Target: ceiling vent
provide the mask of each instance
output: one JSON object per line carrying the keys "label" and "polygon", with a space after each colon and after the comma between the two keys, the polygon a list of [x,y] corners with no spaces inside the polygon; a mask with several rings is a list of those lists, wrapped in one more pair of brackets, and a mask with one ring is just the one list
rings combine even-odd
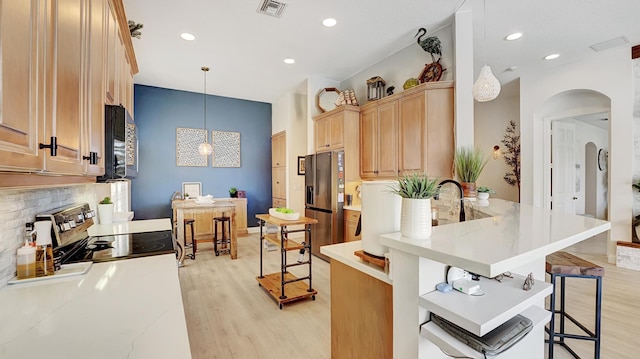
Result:
{"label": "ceiling vent", "polygon": [[625,36],[621,36],[616,38],[615,38],[595,44],[591,45],[590,47],[593,51],[599,52],[610,49],[615,47],[624,45],[628,43],[629,41]]}
{"label": "ceiling vent", "polygon": [[258,7],[257,12],[260,13],[280,18],[287,6],[287,4],[283,2],[279,1],[271,0],[263,0]]}

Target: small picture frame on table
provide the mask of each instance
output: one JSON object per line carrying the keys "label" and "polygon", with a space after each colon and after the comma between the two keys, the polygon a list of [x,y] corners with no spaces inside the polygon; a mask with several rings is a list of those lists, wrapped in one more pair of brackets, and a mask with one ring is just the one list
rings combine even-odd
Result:
{"label": "small picture frame on table", "polygon": [[188,194],[190,199],[191,198],[196,198],[202,195],[201,188],[201,182],[182,182],[182,190],[183,198],[186,198],[187,193]]}
{"label": "small picture frame on table", "polygon": [[298,168],[297,166],[298,175],[305,175],[305,157],[303,156],[298,156]]}

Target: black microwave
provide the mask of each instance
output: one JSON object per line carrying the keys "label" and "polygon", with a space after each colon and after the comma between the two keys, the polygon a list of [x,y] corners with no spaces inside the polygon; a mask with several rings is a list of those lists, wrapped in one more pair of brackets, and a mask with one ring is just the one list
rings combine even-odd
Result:
{"label": "black microwave", "polygon": [[105,175],[98,177],[98,181],[103,181],[126,178],[135,178],[138,173],[138,144],[137,129],[132,118],[126,109],[120,105],[105,105]]}

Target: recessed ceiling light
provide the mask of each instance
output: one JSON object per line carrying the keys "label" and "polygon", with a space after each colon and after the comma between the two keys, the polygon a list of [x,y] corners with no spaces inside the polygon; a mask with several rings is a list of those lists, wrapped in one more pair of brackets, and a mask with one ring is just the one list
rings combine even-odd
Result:
{"label": "recessed ceiling light", "polygon": [[510,34],[504,38],[509,41],[515,40],[521,38],[523,34],[519,32],[514,33]]}
{"label": "recessed ceiling light", "polygon": [[289,64],[293,64],[295,63],[295,59],[289,58],[285,59],[284,58],[284,63]]}
{"label": "recessed ceiling light", "polygon": [[544,57],[545,60],[550,60],[558,58],[561,55],[557,54],[551,54]]}
{"label": "recessed ceiling light", "polygon": [[511,72],[515,71],[519,68],[516,66],[511,66],[507,68],[506,71]]}
{"label": "recessed ceiling light", "polygon": [[180,35],[182,39],[189,41],[191,41],[195,40],[195,36],[193,34],[184,32]]}
{"label": "recessed ceiling light", "polygon": [[337,24],[337,20],[333,18],[327,18],[323,20],[322,23],[325,27],[332,27],[336,25]]}

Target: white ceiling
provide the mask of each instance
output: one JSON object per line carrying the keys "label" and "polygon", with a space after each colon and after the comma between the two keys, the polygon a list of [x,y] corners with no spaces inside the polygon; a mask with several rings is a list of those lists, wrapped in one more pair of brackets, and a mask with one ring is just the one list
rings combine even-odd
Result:
{"label": "white ceiling", "polygon": [[[134,78],[134,83],[197,92],[203,92],[202,65],[212,68],[207,77],[207,94],[273,103],[284,94],[295,89],[308,77],[314,76],[341,81],[409,45],[416,46],[414,36],[418,28],[425,27],[431,32],[452,22],[452,15],[459,6],[471,6],[474,16],[474,59],[476,75],[483,63],[484,46],[483,35],[483,4],[481,0],[322,0],[284,0],[288,5],[281,19],[255,12],[262,0],[123,0],[128,19],[144,24],[141,39],[132,38],[140,71]],[[531,66],[562,66],[596,53],[588,46],[621,36],[629,40],[628,46],[640,44],[640,0],[486,0],[487,63],[504,86],[519,76],[520,71]],[[320,22],[327,17],[337,18],[338,24],[332,28],[324,28]],[[508,42],[503,37],[517,30],[525,35],[519,40]],[[196,40],[188,43],[179,37],[182,32],[194,33]],[[545,62],[541,57],[558,52],[561,58]],[[296,59],[295,65],[285,65],[282,60],[290,57]],[[505,71],[511,66],[517,66],[516,71]]]}

